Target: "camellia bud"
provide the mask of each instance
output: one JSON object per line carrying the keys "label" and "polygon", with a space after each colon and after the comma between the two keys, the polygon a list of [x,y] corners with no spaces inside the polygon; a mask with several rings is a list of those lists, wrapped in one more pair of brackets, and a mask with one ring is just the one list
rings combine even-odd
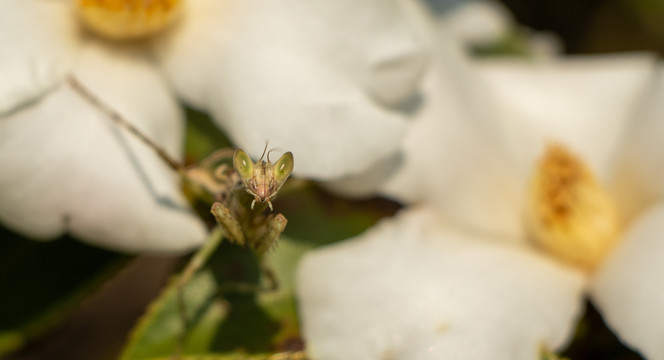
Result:
{"label": "camellia bud", "polygon": [[536,167],[528,195],[527,221],[532,237],[539,247],[561,259],[587,269],[593,269],[598,262],[602,260],[615,243],[619,229],[617,210],[611,198],[584,163],[561,145],[553,144],[548,146]]}
{"label": "camellia bud", "polygon": [[182,9],[182,1],[178,0],[77,0],[77,9],[82,22],[93,31],[107,38],[115,40],[129,40],[147,37],[166,28],[176,21]]}

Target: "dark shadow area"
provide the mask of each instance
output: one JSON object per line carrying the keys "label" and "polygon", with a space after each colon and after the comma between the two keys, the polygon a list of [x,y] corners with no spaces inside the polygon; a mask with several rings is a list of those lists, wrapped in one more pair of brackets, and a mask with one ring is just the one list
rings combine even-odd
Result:
{"label": "dark shadow area", "polygon": [[[93,290],[104,281],[116,270],[129,261],[131,257],[89,246],[66,236],[57,240],[44,242],[29,240],[4,228],[0,228],[0,312],[0,332],[27,326],[27,331],[34,334],[39,333],[43,321],[55,323],[56,319],[64,316],[63,311],[69,307],[74,307],[88,292]],[[61,309],[54,313],[54,307]],[[47,322],[42,325],[48,327]]]}
{"label": "dark shadow area", "polygon": [[[275,336],[279,330],[279,323],[271,318],[256,302],[262,276],[260,265],[257,258],[251,251],[224,241],[208,261],[207,266],[215,277],[219,290],[217,295],[226,305],[228,312],[226,317],[218,329],[213,341],[212,349],[216,352],[223,353],[237,351],[251,353],[269,352],[274,349]],[[198,310],[202,315],[208,309],[202,308]]]}
{"label": "dark shadow area", "polygon": [[[234,351],[252,353],[257,353],[274,351],[275,336],[279,330],[280,324],[271,318],[258,306],[253,298],[242,301],[230,301],[230,311],[228,316],[219,328],[214,340],[213,349],[220,352],[230,352]],[[248,337],[247,334],[253,334]]]}
{"label": "dark shadow area", "polygon": [[568,347],[561,355],[568,357],[573,360],[593,360],[597,359],[608,360],[645,360],[640,355],[624,345],[608,327],[603,320],[601,315],[590,301],[586,301],[586,307],[584,316],[578,323],[573,342]]}
{"label": "dark shadow area", "polygon": [[214,122],[206,113],[190,108],[185,108],[186,112],[187,123],[185,143],[186,152],[185,165],[197,164],[214,151],[225,147],[229,147],[232,145],[230,141]]}
{"label": "dark shadow area", "polygon": [[88,246],[68,237],[45,243],[26,240],[4,229],[0,230],[0,332],[22,330],[26,342],[23,349],[5,358],[9,360],[70,359],[84,359],[107,360],[116,358],[130,330],[147,305],[158,293],[175,268],[178,257],[147,257],[135,258]]}
{"label": "dark shadow area", "polygon": [[349,200],[334,196],[312,184],[308,183],[295,191],[289,191],[274,202],[275,206],[288,220],[284,235],[294,240],[312,243],[318,246],[343,240],[357,235],[372,226],[382,218],[395,214],[400,208],[400,204],[381,198],[375,198],[363,200]]}
{"label": "dark shadow area", "polygon": [[588,31],[592,18],[603,4],[613,0],[499,0],[509,7],[517,22],[540,31],[550,31],[559,34],[568,53],[577,53],[584,52],[583,47],[584,36]]}
{"label": "dark shadow area", "polygon": [[562,41],[566,53],[572,54],[610,53],[632,51],[650,51],[664,54],[664,3],[656,1],[612,0],[499,0],[509,7],[517,22],[536,30],[552,32],[558,35]]}

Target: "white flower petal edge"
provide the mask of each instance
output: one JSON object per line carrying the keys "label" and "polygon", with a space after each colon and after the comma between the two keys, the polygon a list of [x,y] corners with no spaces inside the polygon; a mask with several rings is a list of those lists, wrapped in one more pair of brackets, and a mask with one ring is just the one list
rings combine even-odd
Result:
{"label": "white flower petal edge", "polygon": [[488,0],[473,0],[471,1],[465,1],[454,8],[450,12],[443,15],[440,21],[445,23],[445,30],[450,30],[452,34],[466,44],[475,45],[487,45],[498,41],[508,33],[512,19],[509,11],[501,4],[496,1]]}
{"label": "white flower petal edge", "polygon": [[[334,2],[294,0],[271,4],[259,1],[229,1],[213,3],[208,0],[190,2],[188,15],[172,35],[157,47],[157,52],[170,79],[183,97],[196,106],[210,110],[219,124],[228,132],[234,142],[254,156],[260,155],[266,140],[273,146],[294,152],[297,164],[294,171],[297,175],[319,179],[332,179],[359,172],[395,152],[406,128],[407,115],[397,109],[415,94],[425,63],[424,51],[416,36],[400,13],[398,1],[373,0],[360,3],[347,0]],[[201,69],[215,69],[201,74]]]}
{"label": "white flower petal edge", "polygon": [[664,89],[664,68],[660,63],[650,87],[647,91],[646,101],[642,106],[637,118],[633,119],[634,129],[628,134],[628,138],[620,152],[614,176],[614,188],[622,210],[626,218],[630,219],[654,203],[664,200],[664,153],[662,149],[662,139],[664,139]]}
{"label": "white flower petal edge", "polygon": [[[206,233],[203,223],[192,213],[181,193],[177,176],[147,147],[133,136],[120,129],[63,83],[59,88],[37,103],[0,119],[0,198],[0,220],[6,225],[37,238],[51,239],[67,231],[87,242],[116,250],[160,252],[185,250],[202,243]],[[88,44],[82,52],[74,72],[83,83],[174,155],[180,154],[183,123],[178,107],[161,78],[141,55]]]}
{"label": "white flower petal edge", "polygon": [[0,44],[2,51],[0,58],[0,73],[2,77],[0,84],[0,115],[11,111],[41,96],[47,91],[53,89],[70,69],[80,46],[79,29],[71,10],[70,2],[62,0],[44,1],[23,1],[1,0],[0,5]]}
{"label": "white flower petal edge", "polygon": [[315,251],[305,257],[298,272],[298,292],[305,339],[311,356],[322,360],[345,359],[488,359],[531,360],[537,358],[541,346],[557,349],[568,340],[580,309],[584,282],[584,275],[522,248],[493,244],[467,234],[452,231],[440,225],[433,211],[415,207],[383,222],[357,238]]}
{"label": "white flower petal edge", "polygon": [[[433,60],[424,75],[417,105],[412,108],[410,126],[415,127],[414,134],[408,135],[405,141],[406,153],[422,139],[411,141],[419,136],[442,137],[432,141],[439,145],[450,140],[454,145],[460,142],[453,139],[445,139],[441,132],[451,130],[445,127],[459,121],[456,131],[449,131],[452,138],[457,138],[461,132],[475,132],[472,124],[462,124],[477,115],[472,109],[475,99],[481,97],[475,87],[466,84],[474,78],[469,65],[470,57],[464,53],[464,42],[481,43],[495,41],[507,31],[509,17],[501,5],[494,2],[476,1],[437,1],[433,0],[408,8],[412,17],[420,27],[420,31],[430,42]],[[413,201],[426,195],[416,193],[418,189],[409,187],[400,188],[403,184],[424,173],[423,168],[416,172],[412,163],[435,168],[446,155],[442,154],[431,144],[427,144],[433,150],[418,159],[405,159],[404,154],[400,152],[373,164],[362,173],[334,180],[325,184],[328,189],[345,196],[362,197],[375,194],[384,185],[388,195],[403,201]],[[383,185],[404,161],[408,170],[402,171],[397,180],[391,180],[392,184]],[[468,154],[469,149],[449,146],[454,149],[453,156],[462,153]],[[497,218],[496,224],[511,224],[515,222]],[[480,207],[485,207],[487,202],[485,196]],[[486,25],[489,20],[489,26],[477,26],[478,21]],[[472,145],[476,145],[482,139],[476,139]],[[494,203],[504,203],[504,198]],[[487,160],[487,164],[497,162]],[[402,174],[410,171],[410,176]],[[433,130],[436,125],[441,128]],[[503,210],[497,213],[508,213]],[[469,98],[463,98],[470,93]]]}
{"label": "white flower petal edge", "polygon": [[480,63],[480,74],[494,100],[494,118],[500,125],[502,141],[510,151],[510,161],[516,164],[522,182],[530,178],[533,165],[550,141],[561,143],[582,158],[606,184],[612,173],[615,157],[624,139],[624,135],[633,123],[645,93],[650,88],[654,69],[654,58],[646,54],[620,55],[596,57],[592,56],[538,61],[519,60],[487,61]]}
{"label": "white flower petal edge", "polygon": [[522,220],[518,210],[521,205],[523,195],[506,152],[495,135],[499,130],[492,116],[491,102],[468,56],[452,38],[444,38],[442,32],[435,38],[439,42],[430,71],[426,74],[422,94],[422,105],[415,114],[401,149],[403,153],[403,166],[387,180],[381,190],[384,195],[409,203],[418,202],[429,204],[450,220],[467,227],[495,233],[510,241],[518,241],[523,238]]}
{"label": "white flower petal edge", "polygon": [[[426,79],[424,94],[424,104],[403,144],[405,165],[389,179],[383,189],[385,194],[407,202],[425,202],[434,206],[450,220],[467,227],[491,232],[503,238],[516,241],[525,239],[522,215],[524,199],[535,161],[550,141],[559,142],[575,151],[607,185],[615,158],[641,103],[644,93],[649,89],[654,68],[652,56],[639,55],[530,62],[516,60],[473,63],[459,54],[455,66],[450,65],[455,56],[453,51],[441,52],[439,59]],[[589,142],[588,132],[595,134]]]}
{"label": "white flower petal edge", "polygon": [[664,359],[664,348],[661,343],[664,336],[664,326],[662,322],[664,315],[664,263],[661,258],[664,253],[664,207],[660,204],[639,217],[631,226],[615,250],[596,275],[591,286],[591,297],[600,309],[609,326],[614,329],[625,342],[633,346],[649,359]]}

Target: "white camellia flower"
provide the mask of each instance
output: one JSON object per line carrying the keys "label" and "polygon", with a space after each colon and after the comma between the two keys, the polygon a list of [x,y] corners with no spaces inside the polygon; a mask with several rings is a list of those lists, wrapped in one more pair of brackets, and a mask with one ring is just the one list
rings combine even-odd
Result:
{"label": "white camellia flower", "polygon": [[465,44],[474,45],[490,45],[500,40],[510,29],[513,25],[513,21],[507,9],[499,2],[484,0],[421,0],[433,15],[436,28],[455,37]]}
{"label": "white camellia flower", "polygon": [[[179,187],[179,179],[152,150],[113,123],[64,82],[71,73],[105,102],[122,114],[174,156],[181,154],[184,124],[177,102],[143,47],[99,38],[81,28],[73,1],[1,0],[0,5],[0,42],[3,54],[0,60],[0,73],[4,76],[0,87],[0,220],[4,225],[38,239],[52,239],[67,232],[96,245],[124,251],[182,251],[201,244],[206,236],[205,226],[191,210]],[[78,1],[80,15],[84,17],[95,11],[95,1]]]}
{"label": "white camellia flower", "polygon": [[[319,180],[334,180],[362,172],[367,168],[394,155],[412,116],[411,110],[419,96],[421,75],[428,65],[428,51],[418,16],[413,15],[415,3],[426,2],[441,22],[455,24],[454,31],[461,38],[476,42],[489,41],[506,30],[505,11],[494,3],[476,1],[470,2],[475,11],[463,11],[463,4],[449,4],[440,9],[439,1],[377,0],[288,0],[276,2],[257,0],[193,0],[191,9],[193,21],[186,21],[157,47],[163,67],[177,90],[191,105],[211,111],[217,122],[238,145],[257,158],[267,140],[273,145],[293,152],[298,160],[293,174]],[[488,31],[477,31],[477,21],[490,21],[492,25]],[[201,68],[215,71],[200,72]]]}
{"label": "white camellia flower", "polygon": [[403,143],[403,165],[381,187],[380,192],[412,206],[354,239],[316,251],[305,258],[299,271],[299,296],[305,340],[312,356],[318,359],[537,359],[541,351],[559,349],[569,341],[585,295],[589,296],[621,338],[651,359],[664,359],[663,334],[658,314],[664,309],[664,282],[659,274],[664,270],[659,259],[664,252],[664,211],[662,207],[664,160],[659,148],[663,138],[661,73],[650,56],[636,55],[559,59],[538,62],[509,60],[471,64],[445,43],[439,47],[431,72],[425,75],[424,105]]}
{"label": "white camellia flower", "polygon": [[0,90],[0,222],[35,238],[48,239],[69,232],[94,244],[127,251],[180,251],[200,244],[206,231],[186,205],[177,178],[151,150],[107,120],[99,110],[89,105],[63,81],[71,74],[175,157],[181,153],[183,123],[169,85],[187,102],[211,113],[235,143],[257,156],[266,142],[297,154],[296,174],[321,179],[329,179],[364,170],[368,165],[397,151],[410,116],[401,108],[416,95],[427,54],[411,21],[402,14],[399,0],[343,1],[292,0],[279,2],[244,0],[162,0],[154,2],[82,0],[70,1],[0,0],[0,42],[4,46],[0,69],[4,77]]}
{"label": "white camellia flower", "polygon": [[[259,156],[267,139],[271,145],[292,151],[296,158],[295,175],[319,179],[332,179],[362,171],[371,164],[394,153],[404,134],[409,116],[403,108],[417,93],[421,74],[426,66],[427,52],[413,24],[404,14],[405,2],[397,0],[368,0],[359,2],[352,0],[288,0],[275,2],[258,0],[225,1],[213,0],[196,0],[191,2],[194,21],[185,22],[159,48],[164,69],[183,98],[197,107],[209,110],[220,125],[238,145],[254,156]],[[189,66],[192,61],[198,66]]]}

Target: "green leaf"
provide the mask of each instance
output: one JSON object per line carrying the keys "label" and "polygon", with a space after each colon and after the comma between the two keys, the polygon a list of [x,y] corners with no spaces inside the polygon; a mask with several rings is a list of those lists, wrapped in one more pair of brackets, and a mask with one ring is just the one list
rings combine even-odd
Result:
{"label": "green leaf", "polygon": [[[218,289],[229,288],[238,283],[260,285],[261,273],[259,264],[252,252],[226,242],[222,243],[202,269],[194,275],[184,290],[185,307],[190,319],[190,327],[182,346],[181,358],[197,356],[214,359],[288,359],[279,355],[269,356],[278,352],[296,351],[302,348],[295,303],[295,273],[301,257],[308,251],[316,247],[356,235],[373,224],[386,213],[393,213],[396,207],[391,203],[377,201],[349,202],[326,194],[308,183],[297,183],[280,198],[275,208],[282,210],[289,222],[276,250],[267,254],[265,259],[270,268],[274,271],[279,283],[278,291],[271,292],[249,293],[226,292],[220,295]],[[126,360],[143,359],[165,359],[176,353],[179,338],[182,334],[183,325],[177,306],[177,282],[174,278],[169,285],[153,303],[134,329],[121,357]],[[208,241],[221,236],[217,230]]]}
{"label": "green leaf", "polygon": [[565,357],[562,357],[550,351],[546,350],[543,350],[541,351],[540,360],[571,360]]}
{"label": "green leaf", "polygon": [[[250,294],[227,292],[218,297],[218,288],[237,283],[259,285],[260,269],[257,260],[251,252],[224,241],[205,266],[195,274],[184,289],[186,309],[191,324],[182,348],[182,355],[235,355],[256,355],[275,352],[288,347],[291,343],[299,344],[299,330],[297,325],[291,280],[283,281],[278,291],[271,293]],[[175,353],[184,326],[177,305],[177,282],[174,278],[167,288],[151,306],[135,328],[121,358],[126,359],[152,359],[168,357]],[[296,260],[301,254],[300,246],[293,246],[284,238],[278,250],[273,253],[270,261],[278,279],[292,279]],[[213,236],[222,236],[218,230]]]}
{"label": "green leaf", "polygon": [[382,199],[373,199],[357,201],[351,201],[333,196],[310,183],[295,179],[290,179],[280,192],[279,196],[274,202],[274,208],[286,216],[288,223],[284,234],[294,241],[307,243],[315,247],[340,241],[358,235],[384,217],[393,215],[399,208],[398,204]]}
{"label": "green leaf", "polygon": [[187,125],[185,145],[186,160],[187,164],[198,163],[203,159],[218,149],[231,146],[229,139],[218,128],[207,114],[188,108],[186,109]]}
{"label": "green leaf", "polygon": [[85,245],[69,237],[50,242],[39,242],[26,239],[3,228],[0,229],[0,295],[0,356],[18,350],[31,340],[41,335],[55,326],[77,307],[82,300],[97,289],[108,279],[128,262],[129,257]]}
{"label": "green leaf", "polygon": [[501,38],[494,43],[478,45],[474,46],[471,50],[473,55],[480,57],[485,57],[506,56],[527,58],[533,55],[532,45],[528,39],[533,35],[522,29],[513,27]]}

